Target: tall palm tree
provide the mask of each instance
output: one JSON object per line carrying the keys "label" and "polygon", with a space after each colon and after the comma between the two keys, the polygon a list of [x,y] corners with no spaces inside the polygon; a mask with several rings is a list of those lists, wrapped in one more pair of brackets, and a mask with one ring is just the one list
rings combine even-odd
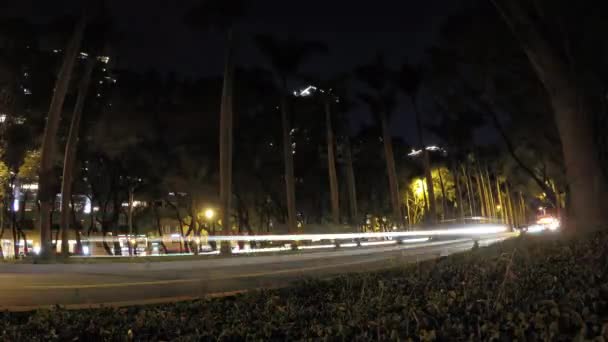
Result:
{"label": "tall palm tree", "polygon": [[[219,192],[221,217],[224,235],[230,234],[231,228],[230,217],[231,213],[232,185],[232,164],[233,142],[233,90],[235,63],[234,57],[235,53],[234,24],[237,18],[243,15],[245,6],[245,0],[203,0],[187,14],[186,21],[192,26],[205,29],[218,29],[226,35],[226,48],[224,64],[224,76],[220,111],[219,158],[220,187]],[[230,246],[224,242],[221,247],[221,253],[230,253]]]}
{"label": "tall palm tree", "polygon": [[360,99],[366,103],[377,117],[381,126],[387,172],[389,183],[389,187],[390,197],[394,221],[400,225],[404,224],[399,188],[394,158],[392,143],[392,137],[390,133],[388,118],[394,108],[396,100],[396,90],[392,81],[392,72],[385,63],[382,56],[378,55],[374,61],[370,64],[359,67],[356,71],[357,77],[367,85],[370,91],[359,95]]}
{"label": "tall palm tree", "polygon": [[87,62],[78,89],[78,94],[71,121],[67,140],[65,148],[61,192],[62,199],[61,204],[60,226],[61,230],[61,241],[62,239],[61,249],[62,255],[66,258],[69,254],[68,234],[69,226],[69,214],[70,210],[69,206],[72,198],[72,189],[73,177],[76,159],[76,152],[78,140],[80,123],[85,101],[90,83],[93,70],[96,63],[95,57],[91,56]]}
{"label": "tall palm tree", "polygon": [[328,173],[330,186],[331,202],[333,224],[340,224],[340,210],[339,199],[338,182],[336,170],[336,159],[335,154],[336,150],[335,145],[335,136],[332,124],[332,106],[333,102],[331,98],[334,96],[328,95],[324,101],[325,118],[326,126],[326,133],[328,161]]}
{"label": "tall palm tree", "polygon": [[356,182],[354,168],[354,161],[351,143],[351,138],[349,134],[348,124],[347,126],[349,112],[355,104],[347,95],[346,97],[347,90],[343,87],[339,101],[337,104],[339,121],[343,123],[338,128],[338,134],[342,136],[341,143],[341,150],[343,154],[346,178],[346,182],[349,204],[350,224],[353,225],[358,224],[358,208]]}
{"label": "tall palm tree", "polygon": [[55,90],[52,98],[44,131],[43,140],[41,150],[41,161],[39,175],[39,187],[38,198],[40,205],[40,213],[41,247],[40,255],[43,257],[50,257],[52,252],[51,237],[51,218],[50,214],[53,207],[55,198],[54,187],[55,180],[53,176],[53,160],[57,143],[57,134],[62,110],[69,83],[71,78],[74,64],[79,51],[87,20],[84,14],[76,26],[68,44],[55,86]]}
{"label": "tall palm tree", "polygon": [[296,75],[300,67],[308,57],[314,54],[326,51],[326,47],[318,42],[306,41],[300,41],[292,39],[280,39],[265,35],[257,35],[256,40],[257,46],[266,58],[270,65],[274,73],[277,87],[281,93],[281,100],[280,104],[282,128],[283,151],[285,167],[285,179],[288,219],[287,223],[289,232],[295,232],[297,229],[297,219],[295,189],[295,182],[293,158],[293,151],[291,139],[292,128],[290,121],[290,92],[288,89],[288,79]]}
{"label": "tall palm tree", "polygon": [[[519,1],[491,0],[519,42],[531,65],[547,92],[562,143],[562,147],[570,193],[571,214],[568,225],[574,228],[589,229],[603,224],[608,218],[604,196],[608,188],[597,156],[592,125],[592,104],[580,85],[573,68],[568,42],[563,41],[558,45],[544,34],[547,30],[541,27],[542,23],[534,18],[544,16],[530,13],[538,8],[529,8]],[[568,51],[562,51],[562,43]]]}
{"label": "tall palm tree", "polygon": [[428,192],[430,220],[433,224],[437,219],[436,202],[434,192],[434,187],[432,178],[429,152],[425,147],[422,121],[418,107],[417,98],[422,82],[422,74],[421,69],[407,64],[402,64],[399,77],[399,85],[401,89],[407,96],[410,100],[415,114],[415,118],[418,138],[418,142],[419,146],[422,150],[423,162],[424,170]]}
{"label": "tall palm tree", "polygon": [[358,208],[357,199],[356,182],[354,170],[354,166],[352,152],[351,142],[349,136],[345,136],[343,140],[344,159],[346,171],[346,178],[348,194],[349,201],[350,217],[350,225],[358,223]]}
{"label": "tall palm tree", "polygon": [[341,74],[332,79],[315,82],[318,85],[317,92],[322,99],[325,115],[326,139],[328,163],[328,176],[330,188],[330,194],[332,213],[332,220],[334,224],[340,224],[340,211],[338,178],[336,168],[336,142],[335,131],[333,127],[334,117],[332,114],[336,106],[342,103],[345,99],[339,95],[344,94],[345,83],[348,78],[348,74]]}

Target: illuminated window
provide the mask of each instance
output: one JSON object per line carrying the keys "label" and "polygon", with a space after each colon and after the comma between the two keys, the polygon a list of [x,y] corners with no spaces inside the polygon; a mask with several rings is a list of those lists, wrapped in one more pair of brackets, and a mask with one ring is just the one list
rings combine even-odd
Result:
{"label": "illuminated window", "polygon": [[98,60],[105,64],[107,64],[109,62],[110,58],[111,57],[105,56],[100,56],[99,55]]}

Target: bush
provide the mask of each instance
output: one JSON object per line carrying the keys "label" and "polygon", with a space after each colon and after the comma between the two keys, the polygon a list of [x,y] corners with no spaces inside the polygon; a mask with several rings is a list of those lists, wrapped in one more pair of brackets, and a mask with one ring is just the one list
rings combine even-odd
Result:
{"label": "bush", "polygon": [[425,341],[440,340],[548,341],[599,340],[608,339],[608,248],[608,233],[600,232],[573,239],[546,237],[525,237],[447,258],[380,272],[344,275],[327,281],[311,280],[300,282],[291,287],[277,290],[257,291],[233,297],[154,306],[72,311],[60,309],[30,313],[5,313],[0,321],[0,339],[7,341],[26,340],[30,341],[107,340],[180,341],[221,340],[403,340]]}

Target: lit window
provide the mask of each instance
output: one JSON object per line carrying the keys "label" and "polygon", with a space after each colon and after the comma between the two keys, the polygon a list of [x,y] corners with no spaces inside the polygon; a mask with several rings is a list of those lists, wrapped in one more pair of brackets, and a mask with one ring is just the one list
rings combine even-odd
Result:
{"label": "lit window", "polygon": [[105,64],[107,64],[109,62],[110,58],[111,57],[105,56],[100,56],[99,55],[98,60]]}

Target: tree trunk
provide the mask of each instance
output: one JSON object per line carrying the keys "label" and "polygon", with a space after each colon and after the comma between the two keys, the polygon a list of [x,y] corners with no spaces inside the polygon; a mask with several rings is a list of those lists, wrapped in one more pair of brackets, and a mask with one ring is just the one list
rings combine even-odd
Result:
{"label": "tree trunk", "polygon": [[407,226],[410,227],[412,223],[411,218],[409,203],[409,192],[406,192],[406,196],[405,200],[406,206],[406,212]]}
{"label": "tree trunk", "polygon": [[498,204],[500,208],[500,217],[501,223],[505,224],[505,205],[503,204],[502,197],[502,193],[499,180],[497,176],[496,181],[496,192],[498,200]]}
{"label": "tree trunk", "polygon": [[106,239],[107,235],[107,231],[105,229],[102,233],[102,237],[103,241],[102,240],[103,247],[107,254],[108,255],[114,255],[114,254],[111,248]]}
{"label": "tree trunk", "polygon": [[[222,94],[220,116],[220,194],[221,216],[223,231],[223,235],[229,235],[231,231],[230,217],[231,213],[232,183],[232,168],[233,124],[233,95],[234,69],[233,46],[233,32],[231,28],[227,35],[227,49],[225,59],[224,80]],[[223,243],[220,251],[224,254],[229,254],[231,250],[229,246]]]}
{"label": "tree trunk", "polygon": [[472,184],[471,180],[470,175],[467,171],[466,173],[465,164],[461,165],[461,166],[465,180],[465,185],[467,189],[467,193],[469,205],[470,215],[471,217],[475,215],[476,208],[474,206],[474,198],[472,192]]}
{"label": "tree trunk", "polygon": [[160,220],[160,217],[157,206],[153,203],[153,210],[155,217],[155,222],[157,227],[157,231],[159,235],[160,239],[160,243],[163,250],[165,254],[168,254],[168,250],[163,240],[162,228]]}
{"label": "tree trunk", "polygon": [[492,216],[492,210],[487,186],[486,181],[485,175],[482,168],[481,167],[480,163],[478,163],[478,173],[480,178],[483,196],[484,202],[485,213],[486,218],[491,218]]}
{"label": "tree trunk", "polygon": [[428,191],[428,199],[430,219],[430,223],[435,223],[437,219],[436,199],[434,192],[434,187],[431,170],[430,161],[430,157],[429,153],[424,146],[422,148],[424,169],[426,182]]}
{"label": "tree trunk", "polygon": [[41,161],[39,173],[39,190],[38,195],[40,206],[40,223],[41,257],[46,258],[50,257],[54,253],[51,249],[51,224],[50,213],[53,207],[55,197],[54,188],[55,180],[53,176],[53,162],[57,141],[57,133],[62,110],[64,102],[76,57],[79,52],[81,42],[86,24],[86,19],[83,17],[77,25],[66,49],[66,53],[55,85],[55,90],[51,102],[45,127],[41,151]]}
{"label": "tree trunk", "polygon": [[482,217],[486,216],[484,191],[483,190],[483,185],[482,180],[481,173],[478,168],[477,177],[477,185],[480,202],[480,212]]}
{"label": "tree trunk", "polygon": [[521,193],[520,191],[519,193],[520,207],[522,220],[522,224],[527,224],[527,219],[526,215],[525,204],[522,191]]}
{"label": "tree trunk", "polygon": [[131,241],[133,233],[133,214],[134,192],[134,187],[129,185],[128,190],[128,197],[127,220],[128,231],[127,238],[127,244],[128,248],[129,256],[133,256],[133,247],[131,243]]}
{"label": "tree trunk", "polygon": [[492,0],[494,4],[521,44],[532,66],[548,93],[561,140],[570,197],[571,208],[567,224],[571,229],[591,229],[599,227],[606,222],[608,211],[604,199],[607,188],[596,153],[591,122],[591,105],[578,85],[567,64],[561,59],[560,55],[541,34],[540,30],[535,22],[517,1]]}
{"label": "tree trunk", "polygon": [[459,208],[460,214],[460,219],[464,221],[465,214],[464,209],[464,205],[460,180],[458,169],[456,166],[453,170],[454,178],[455,185],[458,198],[458,202],[457,204]]}
{"label": "tree trunk", "polygon": [[435,223],[437,218],[435,195],[434,194],[434,186],[432,178],[431,168],[430,161],[430,156],[425,146],[423,133],[422,122],[418,109],[417,103],[414,96],[411,96],[410,98],[415,114],[416,125],[418,137],[418,142],[423,154],[423,164],[427,188],[429,193],[428,196],[428,203],[430,219],[431,223]]}
{"label": "tree trunk", "polygon": [[285,93],[282,98],[281,107],[282,129],[283,147],[285,174],[286,198],[288,216],[287,223],[289,233],[295,233],[297,230],[297,219],[295,189],[295,181],[292,146],[291,141],[291,123],[290,125],[288,102],[286,84],[284,84],[284,91]]}
{"label": "tree trunk", "polygon": [[333,223],[337,225],[340,223],[340,214],[338,182],[336,171],[335,150],[335,139],[332,127],[331,108],[331,97],[325,100],[326,127],[327,143],[328,168],[330,189],[331,198],[332,216]]}
{"label": "tree trunk", "polygon": [[487,188],[487,192],[488,192],[491,216],[494,218],[498,217],[497,216],[496,209],[496,205],[493,192],[492,189],[492,184],[490,178],[489,171],[487,165],[486,165],[485,169],[485,173]]}
{"label": "tree trunk", "polygon": [[393,211],[393,221],[402,226],[403,224],[403,216],[401,212],[401,208],[399,192],[399,187],[397,178],[391,137],[385,111],[380,111],[382,131],[387,171],[389,183],[390,198]]}
{"label": "tree trunk", "polygon": [[189,229],[193,232],[194,237],[193,242],[194,247],[194,251],[193,251],[195,255],[198,255],[200,250],[200,239],[198,225],[198,221],[196,217],[197,216],[196,209],[197,207],[196,202],[193,198],[190,213],[191,218],[190,225]]}
{"label": "tree trunk", "polygon": [[61,205],[60,224],[62,245],[61,250],[63,256],[68,258],[69,254],[68,234],[69,226],[69,204],[71,203],[72,191],[73,177],[76,160],[76,156],[78,143],[79,129],[81,119],[85,101],[90,82],[93,69],[96,61],[94,57],[90,56],[87,62],[85,71],[79,85],[77,100],[74,109],[64,153],[63,173],[61,191],[62,196]]}
{"label": "tree trunk", "polygon": [[508,182],[506,184],[506,200],[508,208],[510,215],[510,227],[513,228],[517,223],[515,220],[515,216],[512,204],[511,198],[511,194]]}
{"label": "tree trunk", "polygon": [[356,188],[356,182],[355,178],[354,169],[351,146],[349,137],[346,137],[344,142],[345,152],[346,176],[347,180],[350,212],[351,220],[351,224],[359,224],[358,215],[357,197]]}
{"label": "tree trunk", "polygon": [[441,174],[441,168],[438,168],[438,173],[440,184],[440,189],[442,193],[442,219],[445,220],[447,216],[447,210],[446,195],[445,188],[442,175]]}
{"label": "tree trunk", "polygon": [[75,207],[73,197],[70,197],[70,199],[72,210],[71,209],[72,217],[71,219],[73,223],[74,221],[74,228],[75,232],[76,242],[74,253],[76,255],[81,255],[82,253],[82,245],[81,236],[82,228],[82,224],[78,222],[77,221],[76,213],[74,209]]}
{"label": "tree trunk", "polygon": [[11,212],[11,231],[13,239],[13,249],[14,259],[18,258],[19,252],[19,244],[18,246],[19,241],[19,237],[17,233],[16,220],[16,214],[13,207],[13,209]]}

